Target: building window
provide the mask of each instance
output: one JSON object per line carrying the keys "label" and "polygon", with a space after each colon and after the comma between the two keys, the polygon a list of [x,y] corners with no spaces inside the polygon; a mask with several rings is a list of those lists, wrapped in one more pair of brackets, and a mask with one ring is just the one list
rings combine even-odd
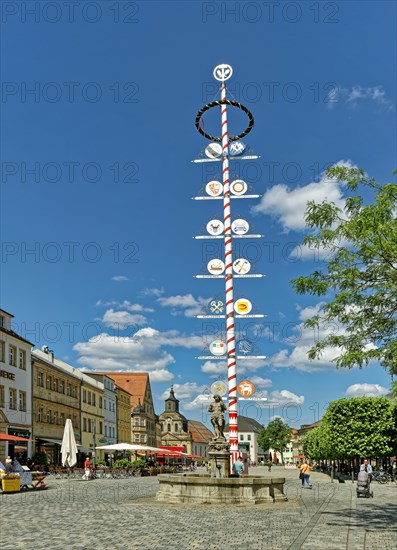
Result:
{"label": "building window", "polygon": [[71,387],[69,383],[67,383],[66,395],[69,396],[71,396]]}
{"label": "building window", "polygon": [[105,424],[105,429],[104,434],[106,438],[107,436],[107,427]]}
{"label": "building window", "polygon": [[244,437],[241,433],[240,436],[240,441],[244,441]]}
{"label": "building window", "polygon": [[52,386],[51,382],[51,378],[52,377],[48,376],[46,378],[46,389],[50,389],[51,391],[51,386]]}
{"label": "building window", "polygon": [[104,399],[103,404],[103,408],[106,410],[107,409],[106,400],[107,399]]}
{"label": "building window", "polygon": [[95,406],[96,406],[96,394],[93,393],[92,396],[92,405]]}
{"label": "building window", "polygon": [[39,423],[43,422],[43,408],[40,407],[38,410],[37,420]]}
{"label": "building window", "polygon": [[146,441],[146,435],[142,434],[141,434],[140,438],[140,442],[143,443],[147,442]]}
{"label": "building window", "polygon": [[62,379],[59,383],[59,393],[64,394],[64,382]]}
{"label": "building window", "polygon": [[164,426],[163,422],[160,423],[161,431],[164,431]]}
{"label": "building window", "polygon": [[178,432],[178,425],[179,424],[175,423],[175,428],[174,426],[175,432]]}
{"label": "building window", "polygon": [[19,350],[19,356],[18,354],[19,361],[19,365],[18,365],[20,369],[26,370],[26,352],[23,350]]}
{"label": "building window", "polygon": [[58,380],[56,379],[54,379],[53,384],[53,390],[57,392],[58,392]]}
{"label": "building window", "polygon": [[46,417],[46,421],[47,423],[51,423],[52,412],[53,411],[49,410],[48,409]]}
{"label": "building window", "polygon": [[16,349],[15,347],[10,345],[9,348],[9,364],[12,366],[16,366]]}
{"label": "building window", "polygon": [[6,342],[2,341],[0,343],[0,360],[1,362],[5,362],[5,343]]}
{"label": "building window", "polygon": [[140,425],[140,419],[137,417],[135,417],[134,420],[134,426],[139,427]]}
{"label": "building window", "polygon": [[87,432],[87,420],[84,416],[83,421],[83,431],[86,432]]}
{"label": "building window", "polygon": [[134,443],[138,443],[140,442],[140,438],[139,434],[134,434]]}
{"label": "building window", "polygon": [[60,416],[60,425],[64,426],[65,424],[65,417],[64,413],[61,413]]}
{"label": "building window", "polygon": [[0,385],[0,407],[3,408],[5,407],[5,387],[2,385]]}
{"label": "building window", "polygon": [[89,391],[87,392],[88,396],[87,396],[88,398],[88,404],[91,404],[91,392]]}
{"label": "building window", "polygon": [[44,377],[42,372],[38,372],[37,379],[37,385],[40,387],[44,387]]}
{"label": "building window", "polygon": [[101,421],[99,423],[99,433],[102,434],[103,432],[103,425]]}
{"label": "building window", "polygon": [[53,423],[56,424],[58,423],[58,414],[55,410],[54,412],[53,419]]}
{"label": "building window", "polygon": [[86,391],[87,390],[83,390],[83,403],[86,403],[87,402]]}
{"label": "building window", "polygon": [[22,411],[26,411],[26,392],[22,391],[19,391],[19,410]]}
{"label": "building window", "polygon": [[[99,397],[99,408],[102,408],[103,404],[102,406],[102,397]],[[106,406],[103,407],[106,408]],[[105,399],[104,402],[105,404]]]}
{"label": "building window", "polygon": [[171,432],[171,423],[168,423],[167,426],[167,431],[170,432]]}
{"label": "building window", "polygon": [[17,394],[16,390],[11,388],[10,390],[9,388],[9,408],[13,410],[16,410],[17,406],[16,400],[17,398]]}
{"label": "building window", "polygon": [[251,435],[247,435],[247,440],[250,441],[251,441]]}

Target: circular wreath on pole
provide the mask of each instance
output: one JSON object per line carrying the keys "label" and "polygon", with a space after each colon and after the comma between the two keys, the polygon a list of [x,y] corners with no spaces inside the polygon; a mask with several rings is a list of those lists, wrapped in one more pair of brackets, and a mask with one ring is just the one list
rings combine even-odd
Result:
{"label": "circular wreath on pole", "polygon": [[247,128],[244,131],[237,135],[229,138],[229,142],[237,141],[247,135],[252,129],[254,125],[254,119],[252,114],[245,106],[238,102],[232,100],[222,99],[211,102],[200,109],[196,116],[195,123],[196,128],[198,132],[211,141],[218,142],[222,142],[222,137],[213,136],[205,132],[200,126],[200,121],[203,114],[210,109],[216,106],[219,106],[224,104],[234,106],[240,109],[247,114],[249,121]]}

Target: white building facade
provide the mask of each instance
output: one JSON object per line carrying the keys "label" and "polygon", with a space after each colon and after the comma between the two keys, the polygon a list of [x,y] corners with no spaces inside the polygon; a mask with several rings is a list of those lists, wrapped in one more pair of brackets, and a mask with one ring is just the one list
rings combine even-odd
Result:
{"label": "white building facade", "polygon": [[[33,344],[15,332],[12,328],[12,320],[14,316],[4,310],[0,309],[0,432],[29,439],[32,434],[32,376],[31,351]],[[2,451],[6,456],[16,457],[19,452],[31,458],[32,452],[32,442],[15,442],[3,442]]]}
{"label": "white building facade", "polygon": [[103,440],[98,442],[101,444],[114,444],[118,442],[117,425],[117,400],[116,385],[113,379],[106,375],[102,374],[96,374],[95,372],[85,371],[85,374],[93,378],[102,383],[104,387],[103,408],[104,427]]}

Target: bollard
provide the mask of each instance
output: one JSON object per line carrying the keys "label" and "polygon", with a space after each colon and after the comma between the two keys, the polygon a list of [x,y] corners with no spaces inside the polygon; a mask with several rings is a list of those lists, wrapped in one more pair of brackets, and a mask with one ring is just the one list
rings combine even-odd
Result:
{"label": "bollard", "polygon": [[353,469],[351,473],[352,483],[354,483],[354,473]]}

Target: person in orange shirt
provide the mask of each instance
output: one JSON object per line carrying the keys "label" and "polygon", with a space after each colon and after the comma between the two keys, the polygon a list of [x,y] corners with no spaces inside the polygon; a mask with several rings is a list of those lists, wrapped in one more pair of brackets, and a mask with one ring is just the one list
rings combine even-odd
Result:
{"label": "person in orange shirt", "polygon": [[310,482],[310,466],[308,465],[306,460],[304,460],[300,467],[300,476],[302,484],[302,489],[304,486],[306,481],[306,483],[307,487],[311,489],[312,489],[312,486]]}

